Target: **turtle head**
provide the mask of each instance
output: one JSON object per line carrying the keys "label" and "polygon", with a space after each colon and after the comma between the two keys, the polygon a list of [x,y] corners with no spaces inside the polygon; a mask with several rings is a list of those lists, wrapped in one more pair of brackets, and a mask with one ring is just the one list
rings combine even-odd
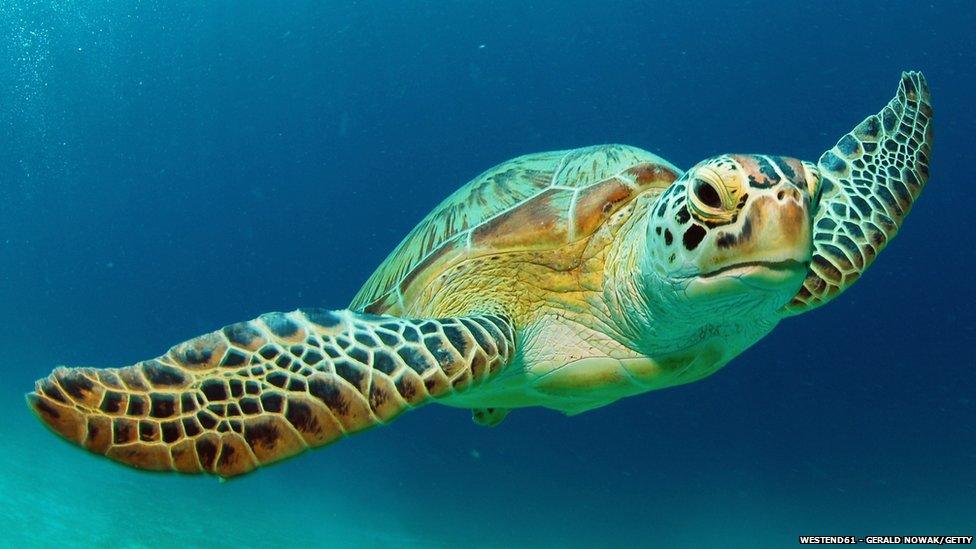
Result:
{"label": "turtle head", "polygon": [[718,298],[751,294],[774,308],[780,307],[796,293],[804,279],[812,254],[812,213],[816,205],[820,179],[815,165],[795,159],[763,155],[724,155],[702,161],[687,172],[658,197],[648,223],[648,251],[645,272],[658,282],[680,289],[691,300]]}

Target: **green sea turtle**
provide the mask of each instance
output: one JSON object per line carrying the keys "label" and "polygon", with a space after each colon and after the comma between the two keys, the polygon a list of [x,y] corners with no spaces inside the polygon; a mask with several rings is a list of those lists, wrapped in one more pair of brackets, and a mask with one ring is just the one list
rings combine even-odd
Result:
{"label": "green sea turtle", "polygon": [[687,383],[710,375],[772,330],[781,319],[827,303],[856,281],[895,234],[927,181],[933,114],[922,74],[904,73],[896,96],[879,114],[868,117],[814,163],[779,156],[728,154],[704,160],[685,172],[654,154],[629,146],[609,145],[523,156],[490,169],[447,198],[413,230],[374,273],[345,310],[306,309],[264,315],[176,345],[160,357],[119,369],[59,368],[37,383],[28,404],[51,429],[84,448],[137,468],[235,476],[395,418],[403,411],[431,402],[472,409],[476,423],[497,425],[511,409],[537,405],[573,415],[651,390]]}

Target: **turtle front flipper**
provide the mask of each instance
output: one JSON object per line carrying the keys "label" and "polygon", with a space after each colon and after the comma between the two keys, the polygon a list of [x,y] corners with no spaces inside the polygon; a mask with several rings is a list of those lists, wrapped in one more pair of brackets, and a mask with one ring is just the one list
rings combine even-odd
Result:
{"label": "turtle front flipper", "polygon": [[813,220],[813,253],[810,269],[800,291],[784,309],[785,314],[796,314],[819,306],[831,300],[855,282],[897,232],[928,179],[932,136],[932,110],[929,89],[921,72],[903,73],[897,94],[881,112],[868,118],[841,139],[833,148],[822,155],[814,171],[819,173],[819,201]]}
{"label": "turtle front flipper", "polygon": [[414,320],[319,309],[302,309],[288,313],[270,313],[179,344],[157,359],[118,369],[60,368],[37,382],[34,391],[26,396],[31,407],[52,430],[84,448],[136,468],[234,476],[391,420],[403,411],[479,384],[504,367],[514,352],[514,330],[505,317],[488,315],[430,320]]}

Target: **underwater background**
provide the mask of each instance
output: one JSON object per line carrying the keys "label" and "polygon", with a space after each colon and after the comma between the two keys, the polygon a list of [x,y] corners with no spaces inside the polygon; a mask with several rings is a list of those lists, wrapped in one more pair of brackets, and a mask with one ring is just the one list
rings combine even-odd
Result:
{"label": "underwater background", "polygon": [[[976,355],[974,188],[976,5],[972,1],[808,2],[561,2],[556,0],[471,2],[55,2],[0,0],[0,546],[513,546],[788,547],[801,535],[973,535],[976,531]],[[232,481],[137,472],[77,449],[49,433],[29,412],[22,395],[56,365],[120,366],[159,355],[172,344],[263,312],[307,306],[342,308],[391,249],[442,198],[492,164],[526,153],[618,141],[645,148],[686,169],[704,157],[726,152],[764,152],[814,160],[866,116],[880,110],[895,92],[901,70],[923,70],[932,88],[936,117],[932,177],[900,235],[859,283],[829,306],[783,322],[779,328],[720,372],[697,383],[638,396],[573,418],[540,409],[517,410],[495,430],[476,426],[464,410],[432,406],[403,415],[397,422]]]}

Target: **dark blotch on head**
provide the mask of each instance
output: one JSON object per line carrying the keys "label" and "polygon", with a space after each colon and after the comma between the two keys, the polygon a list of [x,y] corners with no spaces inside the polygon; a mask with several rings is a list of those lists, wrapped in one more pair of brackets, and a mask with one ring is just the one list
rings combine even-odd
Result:
{"label": "dark blotch on head", "polygon": [[783,174],[787,177],[792,180],[796,180],[796,173],[790,165],[787,160],[779,156],[771,156],[770,158],[777,166]]}
{"label": "dark blotch on head", "polygon": [[[682,206],[676,213],[675,218],[676,222],[680,224],[686,224],[690,219],[690,215],[686,206]],[[660,235],[660,227],[658,227],[658,232]]]}
{"label": "dark blotch on head", "polygon": [[664,234],[664,238],[665,244],[669,246],[672,244],[673,240],[673,236],[669,229],[665,229]]}
{"label": "dark blotch on head", "polygon": [[742,241],[746,241],[750,240],[752,233],[752,225],[751,218],[746,218],[743,224],[742,229],[740,233],[739,239]]}
{"label": "dark blotch on head", "polygon": [[706,235],[706,231],[701,225],[694,224],[683,234],[683,243],[686,249],[690,251],[695,249],[699,245]]}
{"label": "dark blotch on head", "polygon": [[779,175],[765,157],[760,156],[756,158],[760,171],[772,185],[778,184],[781,179]]}
{"label": "dark blotch on head", "polygon": [[737,237],[733,234],[725,232],[720,233],[716,243],[718,247],[723,249],[732,247],[736,245],[737,241]]}
{"label": "dark blotch on head", "polygon": [[422,334],[427,334],[436,333],[438,330],[437,324],[433,322],[425,322],[420,326],[420,330]]}
{"label": "dark blotch on head", "polygon": [[298,325],[283,313],[277,312],[262,314],[260,318],[268,327],[273,334],[279,337],[285,338],[294,335],[298,330]]}
{"label": "dark blotch on head", "polygon": [[748,180],[750,187],[757,188],[768,188],[771,186],[768,181],[764,179],[761,183],[754,175],[750,174],[748,176]]}

